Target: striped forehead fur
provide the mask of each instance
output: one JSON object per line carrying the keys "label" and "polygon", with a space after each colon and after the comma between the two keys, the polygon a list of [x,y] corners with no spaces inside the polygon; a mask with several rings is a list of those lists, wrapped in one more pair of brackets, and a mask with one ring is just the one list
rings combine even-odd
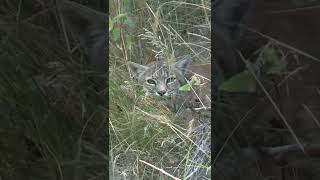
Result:
{"label": "striped forehead fur", "polygon": [[151,63],[147,66],[149,66],[149,70],[145,73],[152,73],[151,77],[157,77],[162,76],[166,77],[170,75],[170,72],[173,72],[171,66],[167,66],[167,65],[168,64],[163,61],[158,61],[156,62]]}

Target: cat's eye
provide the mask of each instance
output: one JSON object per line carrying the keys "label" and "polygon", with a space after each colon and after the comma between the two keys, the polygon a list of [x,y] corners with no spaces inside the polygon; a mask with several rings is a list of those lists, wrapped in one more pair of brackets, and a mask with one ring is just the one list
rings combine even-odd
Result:
{"label": "cat's eye", "polygon": [[166,83],[168,84],[172,83],[176,81],[176,78],[174,77],[169,77],[171,78],[167,78]]}
{"label": "cat's eye", "polygon": [[148,79],[147,82],[148,83],[154,85],[156,84],[156,81],[152,79]]}

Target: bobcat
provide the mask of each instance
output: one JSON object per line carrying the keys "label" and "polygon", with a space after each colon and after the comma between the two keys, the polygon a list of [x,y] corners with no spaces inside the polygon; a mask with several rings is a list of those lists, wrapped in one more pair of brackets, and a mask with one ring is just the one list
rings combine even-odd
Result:
{"label": "bobcat", "polygon": [[[128,64],[129,69],[133,75],[143,86],[147,95],[153,95],[161,97],[172,97],[176,99],[175,104],[179,106],[182,104],[192,108],[211,107],[211,64],[201,65],[191,65],[191,58],[185,57],[180,59],[173,65],[169,65],[162,61],[154,62],[147,65],[141,65],[136,63],[130,62]],[[250,0],[218,0],[213,2],[214,4],[213,10],[215,17],[214,16],[213,32],[215,35],[213,38],[215,59],[214,66],[214,88],[221,82],[223,78],[229,78],[239,71],[238,61],[235,51],[238,32],[238,28],[236,24],[240,21],[244,14],[247,5]],[[73,2],[65,1],[61,7],[64,19],[68,26],[72,30],[79,40],[80,44],[85,51],[91,64],[102,70],[107,63],[106,57],[107,31],[106,25],[108,20],[108,16]],[[205,78],[203,86],[195,87],[192,91],[182,92],[179,91],[179,87],[187,82],[195,73]],[[215,116],[215,122],[224,123],[226,119],[222,114],[221,117]],[[203,127],[210,128],[210,123],[205,123]],[[215,146],[218,150],[221,146],[215,142]],[[218,134],[221,134],[221,128]],[[205,131],[210,133],[210,130]]]}
{"label": "bobcat", "polygon": [[[154,96],[173,97],[172,107],[176,106],[180,107],[182,104],[186,107],[193,108],[199,108],[200,104],[205,107],[211,107],[211,91],[210,87],[211,73],[211,64],[197,65],[191,65],[192,61],[190,56],[186,56],[184,57],[180,57],[174,65],[169,65],[164,61],[158,61],[150,63],[146,65],[141,65],[133,62],[129,62],[128,65],[129,69],[135,78],[142,84],[147,96]],[[192,90],[185,92],[179,91],[179,88],[190,80],[193,75],[197,75],[202,79],[204,83],[200,86],[193,86]]]}
{"label": "bobcat", "polygon": [[189,56],[177,61],[174,65],[169,65],[164,61],[159,60],[148,64],[149,65],[141,65],[133,62],[129,62],[128,65],[129,69],[133,75],[139,82],[143,84],[143,87],[146,92],[146,95],[167,96],[171,96],[176,94],[180,84],[179,81],[182,82],[182,77],[185,73],[186,69],[191,63],[191,59]]}

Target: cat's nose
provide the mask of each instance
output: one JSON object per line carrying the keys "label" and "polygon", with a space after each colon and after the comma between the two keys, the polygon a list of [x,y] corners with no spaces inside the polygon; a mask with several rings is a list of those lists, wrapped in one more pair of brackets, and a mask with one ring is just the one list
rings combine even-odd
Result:
{"label": "cat's nose", "polygon": [[158,93],[161,97],[162,96],[167,92],[165,91],[158,91]]}

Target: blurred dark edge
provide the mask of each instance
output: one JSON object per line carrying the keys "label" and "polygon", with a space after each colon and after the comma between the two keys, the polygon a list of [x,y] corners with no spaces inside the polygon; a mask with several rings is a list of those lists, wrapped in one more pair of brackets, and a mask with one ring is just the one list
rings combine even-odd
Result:
{"label": "blurred dark edge", "polygon": [[[212,28],[213,88],[212,93],[214,110],[212,112],[212,147],[213,179],[290,179],[294,178],[303,179],[319,179],[319,156],[310,156],[299,151],[288,153],[280,153],[275,156],[266,153],[265,149],[280,149],[286,145],[297,143],[279,115],[259,86],[256,93],[229,93],[218,91],[218,87],[223,78],[227,79],[245,69],[243,61],[238,55],[238,51],[247,59],[254,63],[258,56],[254,52],[268,43],[271,37],[275,39],[273,43],[274,47],[288,54],[287,59],[289,72],[298,71],[285,80],[286,75],[272,76],[268,75],[259,77],[261,81],[277,105],[299,140],[303,143],[318,145],[320,130],[314,121],[319,117],[319,96],[317,88],[320,81],[318,71],[320,67],[319,61],[320,57],[318,48],[320,25],[316,19],[320,14],[319,7],[320,1],[288,0],[280,1],[252,0],[250,6],[244,6],[240,12],[218,10],[224,2],[229,8],[234,3],[244,2],[240,0],[214,0],[212,10]],[[231,19],[222,19],[236,13],[245,13],[244,17],[236,22]],[[235,32],[236,36],[227,36],[231,32]],[[282,86],[277,85],[284,79]],[[305,163],[299,166],[295,163]],[[320,152],[318,148],[315,152]]]}
{"label": "blurred dark edge", "polygon": [[[0,179],[22,179],[26,180],[45,179],[73,179],[77,180],[98,179],[108,179],[108,149],[109,145],[108,138],[108,76],[107,67],[104,75],[95,72],[85,60],[84,52],[79,48],[74,50],[73,54],[68,53],[56,9],[57,0],[12,0],[0,2],[0,9],[0,92]],[[105,13],[108,12],[108,0],[84,1],[77,0],[82,4]],[[69,36],[69,40],[72,45],[78,44],[74,37]]]}

